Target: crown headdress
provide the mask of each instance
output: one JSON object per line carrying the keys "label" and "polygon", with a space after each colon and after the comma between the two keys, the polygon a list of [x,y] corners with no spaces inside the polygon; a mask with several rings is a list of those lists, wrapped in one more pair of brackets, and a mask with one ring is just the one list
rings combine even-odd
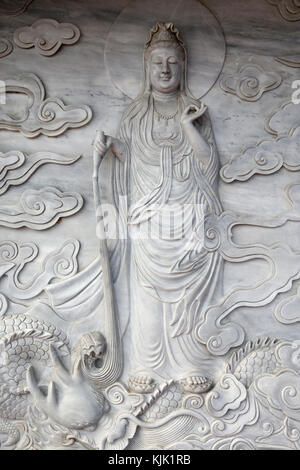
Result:
{"label": "crown headdress", "polygon": [[153,46],[157,43],[164,42],[168,42],[179,46],[184,47],[184,43],[180,37],[180,33],[173,23],[169,23],[159,22],[151,29],[149,38],[145,45],[145,50]]}

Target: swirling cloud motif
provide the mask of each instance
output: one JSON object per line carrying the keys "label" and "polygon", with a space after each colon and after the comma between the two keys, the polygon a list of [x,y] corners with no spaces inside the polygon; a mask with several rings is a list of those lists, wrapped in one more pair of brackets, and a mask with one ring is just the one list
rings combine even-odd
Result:
{"label": "swirling cloud motif", "polygon": [[250,440],[245,438],[237,437],[231,437],[226,439],[222,439],[218,441],[213,445],[211,450],[220,450],[222,451],[227,450],[244,450],[248,451],[252,450],[256,450],[254,443]]}
{"label": "swirling cloud motif", "polygon": [[11,42],[11,41],[8,40],[3,38],[0,38],[0,59],[5,57],[9,55],[13,50],[13,46]]}
{"label": "swirling cloud motif", "polygon": [[58,98],[51,98],[45,99],[45,88],[41,80],[34,74],[28,72],[17,77],[10,78],[0,77],[1,80],[5,82],[6,88],[6,93],[13,93],[17,102],[18,95],[22,94],[28,97],[25,105],[20,105],[20,116],[17,117],[9,113],[8,104],[0,104],[0,130],[20,131],[26,137],[33,138],[42,134],[50,137],[60,135],[70,128],[78,128],[87,124],[92,119],[92,110],[87,106],[65,106],[63,102]]}
{"label": "swirling cloud motif", "polygon": [[20,185],[27,181],[39,167],[45,164],[50,164],[69,165],[77,161],[81,157],[68,157],[49,152],[39,152],[28,156],[22,152],[18,151],[11,151],[7,153],[0,153],[0,195],[4,194],[10,187]]}
{"label": "swirling cloud motif", "polygon": [[24,27],[17,29],[14,34],[14,41],[17,46],[25,49],[34,48],[40,54],[47,57],[52,56],[64,45],[72,45],[79,41],[80,35],[80,31],[78,27],[69,23],[59,23],[58,21],[51,19],[42,19],[35,22],[32,26]]}
{"label": "swirling cloud motif", "polygon": [[275,318],[281,323],[286,324],[291,324],[295,323],[300,322],[300,287],[298,287],[296,294],[282,300],[277,306],[274,313]]}
{"label": "swirling cloud motif", "polygon": [[280,75],[274,72],[267,71],[258,65],[251,64],[247,64],[238,69],[236,73],[232,75],[225,75],[220,81],[220,88],[227,93],[235,95],[243,101],[254,102],[259,100],[263,94],[280,86],[282,79]]}
{"label": "swirling cloud motif", "polygon": [[300,20],[300,1],[298,0],[267,0],[269,4],[276,6],[281,16],[286,20],[291,22]]}
{"label": "swirling cloud motif", "polygon": [[206,407],[210,417],[216,418],[211,425],[211,430],[214,436],[226,438],[226,436],[231,436],[241,432],[244,427],[248,425],[253,424],[257,421],[259,415],[252,392],[249,393],[244,386],[234,375],[227,373],[222,376],[213,389],[206,397]]}
{"label": "swirling cloud motif", "polygon": [[300,171],[300,128],[290,136],[284,137],[274,140],[264,140],[259,142],[253,147],[248,148],[242,153],[236,156],[230,161],[222,167],[220,174],[223,181],[229,183],[236,181],[248,181],[254,174],[268,175],[276,172],[283,167],[291,171]]}
{"label": "swirling cloud motif", "polygon": [[273,135],[278,136],[282,136],[286,135],[291,134],[300,126],[300,104],[296,104],[291,101],[283,104],[280,108],[275,110],[268,119],[265,125],[266,131]]}
{"label": "swirling cloud motif", "polygon": [[18,228],[25,227],[36,230],[45,230],[55,225],[60,218],[70,216],[78,212],[83,207],[83,199],[79,193],[61,193],[58,189],[51,187],[47,187],[41,190],[28,190],[23,193],[20,199],[18,208],[18,204],[11,203],[6,206],[2,202],[0,210],[0,225],[11,228]]}
{"label": "swirling cloud motif", "polygon": [[280,369],[289,369],[293,370],[299,374],[300,368],[300,341],[298,340],[296,341],[281,341],[277,346],[275,350],[276,359],[280,365]]}
{"label": "swirling cloud motif", "polygon": [[37,246],[33,243],[26,243],[20,244],[10,241],[5,241],[0,243],[0,277],[5,276],[7,281],[1,286],[0,313],[8,309],[8,303],[6,299],[13,299],[21,301],[33,299],[41,293],[52,280],[60,280],[67,279],[74,276],[78,270],[78,263],[77,259],[80,246],[78,240],[68,240],[63,244],[61,248],[50,253],[44,260],[40,268],[37,268],[35,274],[28,279],[24,267],[37,259],[39,251]]}
{"label": "swirling cloud motif", "polygon": [[20,5],[19,8],[15,9],[11,9],[11,1],[9,0],[10,1],[2,2],[3,3],[9,3],[9,7],[6,8],[1,5],[0,12],[0,16],[17,16],[25,12],[29,6],[34,0],[19,0]]}
{"label": "swirling cloud motif", "polygon": [[284,369],[273,375],[269,374],[265,374],[257,378],[254,384],[254,388],[257,394],[262,400],[265,405],[278,416],[281,412],[282,417],[289,418],[296,421],[300,421],[300,376],[294,370]]}
{"label": "swirling cloud motif", "polygon": [[211,392],[207,395],[206,404],[207,408],[209,412],[212,416],[220,418],[225,416],[229,410],[235,410],[239,408],[241,404],[247,397],[247,392],[243,384],[237,380],[235,376],[231,374],[224,374]]}

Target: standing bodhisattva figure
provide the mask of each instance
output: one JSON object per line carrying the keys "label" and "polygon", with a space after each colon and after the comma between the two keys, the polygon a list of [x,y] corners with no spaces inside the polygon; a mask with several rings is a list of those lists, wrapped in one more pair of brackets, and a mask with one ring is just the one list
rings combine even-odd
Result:
{"label": "standing bodhisattva figure", "polygon": [[[219,164],[216,146],[206,106],[192,97],[188,90],[186,80],[186,53],[178,31],[172,23],[158,23],[151,31],[151,36],[145,47],[144,61],[145,77],[143,89],[138,97],[126,110],[122,119],[118,140],[99,133],[94,145],[94,166],[97,174],[101,160],[110,148],[115,157],[112,170],[114,199],[118,211],[124,211],[119,202],[121,196],[127,198],[127,219],[128,237],[123,248],[123,254],[126,259],[130,305],[131,361],[130,389],[146,392],[152,389],[153,379],[166,378],[180,379],[187,392],[206,391],[211,382],[202,376],[208,372],[205,364],[208,354],[196,338],[195,329],[208,305],[212,304],[217,293],[222,265],[222,261],[218,252],[209,252],[203,245],[205,217],[209,214],[219,215],[222,210],[218,195],[217,185]],[[123,239],[119,244],[119,250],[124,243]]]}

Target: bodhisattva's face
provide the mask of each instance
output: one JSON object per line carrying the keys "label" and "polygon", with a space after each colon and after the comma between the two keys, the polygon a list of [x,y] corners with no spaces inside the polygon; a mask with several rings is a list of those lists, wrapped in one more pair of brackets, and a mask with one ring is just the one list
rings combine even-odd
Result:
{"label": "bodhisattva's face", "polygon": [[183,63],[182,53],[178,48],[168,47],[158,47],[153,50],[150,56],[148,65],[151,85],[153,90],[163,93],[171,93],[179,89],[181,80]]}

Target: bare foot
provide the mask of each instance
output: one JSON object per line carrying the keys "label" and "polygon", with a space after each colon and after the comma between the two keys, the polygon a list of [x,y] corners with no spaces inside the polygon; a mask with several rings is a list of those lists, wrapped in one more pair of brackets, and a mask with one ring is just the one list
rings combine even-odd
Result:
{"label": "bare foot", "polygon": [[138,393],[146,394],[147,393],[151,393],[154,389],[156,384],[155,383],[151,377],[147,376],[133,376],[129,378],[129,380],[128,384],[131,391]]}
{"label": "bare foot", "polygon": [[180,380],[180,384],[185,392],[191,393],[195,393],[199,394],[208,392],[211,388],[213,384],[211,380],[205,377],[197,376],[191,376],[184,379]]}

